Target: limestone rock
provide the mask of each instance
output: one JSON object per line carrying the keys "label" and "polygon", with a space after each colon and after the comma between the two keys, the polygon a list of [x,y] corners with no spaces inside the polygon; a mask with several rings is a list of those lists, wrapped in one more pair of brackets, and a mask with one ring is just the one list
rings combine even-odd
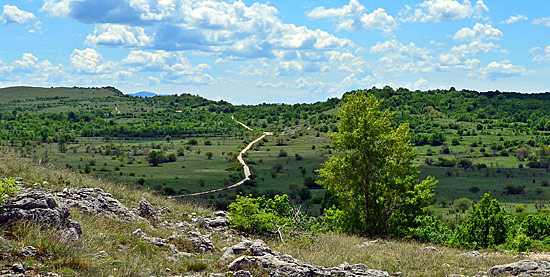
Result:
{"label": "limestone rock", "polygon": [[138,207],[139,214],[140,216],[153,221],[157,223],[158,219],[156,213],[153,206],[152,206],[143,196],[139,202]]}
{"label": "limestone rock", "polygon": [[472,252],[468,252],[456,255],[458,257],[469,257],[482,258],[486,258],[485,256],[481,254],[477,251],[470,251]]}
{"label": "limestone rock", "polygon": [[203,253],[208,252],[210,252],[214,250],[214,246],[209,238],[205,236],[198,232],[189,231],[188,234],[190,240],[195,250]]}
{"label": "limestone rock", "polygon": [[271,270],[270,276],[274,277],[285,276],[370,276],[374,277],[383,276],[389,276],[388,272],[370,269],[366,265],[362,264],[350,265],[345,263],[337,267],[329,268],[325,268],[320,266],[312,265],[296,259],[289,255],[284,255],[269,248],[263,241],[259,240],[252,241],[248,240],[244,240],[239,243],[231,247],[227,248],[221,259],[222,260],[227,260],[236,255],[243,253],[251,254],[239,257],[233,260],[228,266],[229,270],[236,271],[249,267],[255,267],[259,266],[263,268]]}
{"label": "limestone rock", "polygon": [[62,192],[59,192],[55,195],[70,208],[74,208],[83,211],[83,212],[97,216],[103,216],[117,219],[128,220],[137,220],[139,217],[124,205],[114,198],[109,193],[105,193],[102,189],[94,188],[69,189],[65,188]]}
{"label": "limestone rock", "polygon": [[52,194],[38,190],[30,189],[23,189],[5,205],[4,209],[0,214],[0,226],[6,224],[14,223],[21,220],[25,220],[53,227],[59,230],[59,234],[61,239],[69,241],[78,240],[83,232],[79,223],[68,219],[69,211],[66,207],[62,206]]}
{"label": "limestone rock", "polygon": [[36,252],[37,249],[33,246],[25,246],[27,247],[23,247],[20,251],[20,255],[24,256],[25,257],[31,257],[35,256]]}
{"label": "limestone rock", "polygon": [[235,272],[234,271],[233,276],[236,277],[253,277],[253,275],[248,271],[243,270],[239,270]]}
{"label": "limestone rock", "polygon": [[422,250],[430,252],[438,252],[438,249],[436,247],[432,246],[426,246],[428,247],[424,247]]}
{"label": "limestone rock", "polygon": [[140,228],[138,228],[131,234],[133,235],[144,240],[149,243],[158,246],[163,246],[169,243],[170,242],[166,239],[164,239],[156,237],[150,237],[145,234]]}
{"label": "limestone rock", "polygon": [[26,271],[23,266],[22,264],[18,263],[12,265],[11,270],[15,272],[16,273],[25,273]]}
{"label": "limestone rock", "polygon": [[550,262],[544,261],[539,261],[523,260],[518,262],[502,265],[495,266],[488,270],[488,275],[504,275],[504,274],[516,276],[520,275],[525,276],[545,276],[550,275]]}

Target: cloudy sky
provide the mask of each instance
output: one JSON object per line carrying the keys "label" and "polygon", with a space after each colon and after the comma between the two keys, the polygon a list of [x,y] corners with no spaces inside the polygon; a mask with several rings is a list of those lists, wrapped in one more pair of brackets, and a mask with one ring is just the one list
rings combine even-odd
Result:
{"label": "cloudy sky", "polygon": [[217,100],[222,99],[238,104],[269,102],[312,102],[338,96],[348,90],[388,85],[413,89],[447,88],[531,92],[550,91],[550,0],[515,1],[511,0],[408,0],[404,1],[346,0],[304,1],[297,0],[255,1],[175,0],[0,0],[0,87],[19,85],[46,86],[115,86],[127,94],[142,90],[170,94],[186,92]]}

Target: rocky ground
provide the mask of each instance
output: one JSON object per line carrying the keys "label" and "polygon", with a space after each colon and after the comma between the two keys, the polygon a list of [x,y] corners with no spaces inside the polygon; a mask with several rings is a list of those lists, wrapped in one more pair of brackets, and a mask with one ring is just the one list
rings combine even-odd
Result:
{"label": "rocky ground", "polygon": [[[229,216],[223,211],[216,212],[211,216],[202,216],[193,213],[167,217],[172,211],[167,207],[151,205],[145,198],[141,199],[135,208],[125,206],[111,195],[98,188],[83,188],[77,189],[67,188],[60,192],[51,192],[30,188],[25,188],[12,198],[0,213],[0,225],[6,226],[20,222],[33,222],[39,224],[44,228],[56,230],[59,240],[70,242],[79,241],[84,231],[78,222],[68,219],[71,210],[76,211],[99,218],[103,217],[115,219],[122,222],[141,222],[151,226],[172,230],[173,234],[167,237],[158,237],[148,234],[140,228],[132,232],[132,236],[165,252],[167,261],[178,263],[205,253],[220,252],[221,255],[216,262],[223,265],[218,272],[202,274],[212,276],[252,276],[250,269],[260,270],[261,275],[278,276],[391,276],[388,272],[369,268],[364,264],[351,264],[344,263],[335,267],[326,267],[310,264],[274,250],[261,240],[248,238],[229,228]],[[479,272],[478,276],[495,275],[531,276],[550,275],[550,262],[524,260],[515,263],[495,266],[484,272]],[[0,270],[0,276],[38,276],[32,269],[26,268],[24,262],[16,262],[8,267]],[[17,252],[22,260],[36,255],[36,246],[26,245]],[[214,234],[234,244],[218,250],[210,239]],[[476,251],[462,254],[469,257],[486,258]],[[105,251],[97,251],[96,257],[109,257],[110,254]],[[434,247],[425,247],[423,251],[439,251]],[[0,248],[9,243],[0,237]],[[407,272],[395,272],[396,276],[407,276]],[[63,275],[61,273],[49,272],[47,276]],[[365,242],[365,247],[378,242]],[[167,267],[164,275],[172,275]]]}

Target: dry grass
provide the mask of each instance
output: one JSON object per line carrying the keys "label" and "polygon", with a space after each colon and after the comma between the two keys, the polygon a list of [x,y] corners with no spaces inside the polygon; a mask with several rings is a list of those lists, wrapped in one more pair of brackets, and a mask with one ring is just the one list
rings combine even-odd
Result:
{"label": "dry grass", "polygon": [[456,255],[469,251],[468,250],[449,248],[441,246],[436,246],[438,251],[431,251],[422,249],[429,245],[408,241],[387,241],[381,240],[367,247],[360,247],[359,245],[370,240],[364,238],[339,234],[327,234],[316,238],[310,242],[294,241],[287,244],[282,244],[275,242],[270,243],[274,249],[310,263],[327,267],[336,266],[345,262],[352,264],[363,263],[373,269],[385,270],[392,274],[403,271],[407,276],[444,276],[448,274],[476,275],[481,271],[485,272],[494,265],[514,262],[522,259],[522,257],[495,253],[490,254],[487,259],[470,257],[457,257]]}

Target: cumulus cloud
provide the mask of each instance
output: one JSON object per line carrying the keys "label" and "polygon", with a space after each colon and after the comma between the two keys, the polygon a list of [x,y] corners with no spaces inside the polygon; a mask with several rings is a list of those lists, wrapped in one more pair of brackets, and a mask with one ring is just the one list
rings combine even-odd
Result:
{"label": "cumulus cloud", "polygon": [[427,0],[419,4],[414,9],[407,5],[400,13],[401,20],[405,22],[424,22],[422,23],[433,21],[433,22],[456,21],[471,17],[473,16],[477,18],[481,17],[483,12],[488,12],[489,10],[482,0],[478,0],[474,6],[469,0],[465,0],[461,3],[455,0]]}
{"label": "cumulus cloud", "polygon": [[533,24],[547,26],[545,27],[550,27],[550,17],[545,17],[541,18],[535,19],[532,21]]}
{"label": "cumulus cloud", "polygon": [[540,63],[545,62],[550,62],[550,45],[548,46],[547,46],[543,49],[540,47],[534,47],[530,49],[530,52],[533,57],[533,59],[532,60]]}
{"label": "cumulus cloud", "polygon": [[75,49],[70,56],[72,66],[77,73],[92,74],[97,74],[112,73],[115,69],[116,63],[110,61],[104,62],[102,55],[99,52],[92,48],[87,48],[82,50]]}
{"label": "cumulus cloud", "polygon": [[433,57],[429,55],[432,50],[418,47],[412,42],[406,45],[396,40],[390,40],[383,42],[379,42],[370,48],[369,53],[374,54],[383,55],[378,59],[379,65],[384,71],[393,72],[422,72],[431,71]]}
{"label": "cumulus cloud", "polygon": [[495,28],[491,24],[486,24],[476,23],[472,29],[465,27],[457,31],[453,37],[454,41],[455,40],[477,41],[482,40],[497,40],[501,38],[503,34],[500,30]]}
{"label": "cumulus cloud", "polygon": [[504,60],[499,62],[495,61],[491,62],[485,68],[480,68],[477,72],[470,74],[471,77],[475,76],[481,79],[486,79],[495,80],[499,78],[513,77],[522,76],[533,74],[533,71],[528,70],[521,66],[511,64],[509,60]]}
{"label": "cumulus cloud", "polygon": [[121,60],[122,66],[127,67],[130,72],[160,72],[159,76],[156,80],[159,82],[174,84],[210,84],[214,83],[215,79],[204,71],[210,69],[209,65],[204,63],[193,65],[188,58],[184,56],[183,52],[169,52],[160,50],[152,52],[137,50],[135,51],[131,51],[128,56]]}
{"label": "cumulus cloud", "polygon": [[31,81],[38,84],[46,84],[57,83],[65,79],[66,76],[61,65],[56,66],[47,60],[40,61],[37,57],[30,53],[22,53],[21,59],[13,61],[11,64],[4,64],[0,62],[0,80],[7,81]]}
{"label": "cumulus cloud", "polygon": [[393,16],[387,14],[385,10],[381,8],[379,8],[370,13],[368,13],[365,7],[356,0],[350,0],[350,2],[340,8],[326,8],[322,6],[318,7],[307,13],[308,17],[313,19],[334,18],[337,23],[337,31],[342,30],[346,30],[350,31],[359,29],[380,30],[387,34],[391,34],[392,31],[398,28],[398,25]]}
{"label": "cumulus cloud", "polygon": [[16,6],[7,4],[3,6],[3,11],[0,15],[0,21],[7,25],[21,25],[30,24],[30,27],[26,28],[32,33],[36,33],[41,31],[40,28],[41,22],[37,20],[34,14],[20,9]]}
{"label": "cumulus cloud", "polygon": [[73,1],[71,0],[44,0],[44,3],[40,10],[40,11],[45,13],[49,16],[56,17],[68,17],[70,13],[71,9],[70,10],[69,4]]}
{"label": "cumulus cloud", "polygon": [[47,0],[41,9],[52,16],[67,16],[84,23],[93,24],[100,24],[87,38],[88,45],[114,45],[120,47],[139,47],[170,51],[193,50],[216,54],[226,58],[254,58],[273,57],[273,51],[283,49],[293,49],[304,50],[315,49],[319,51],[351,47],[355,46],[350,40],[337,37],[319,29],[313,30],[306,27],[283,23],[278,16],[277,9],[267,4],[255,3],[249,6],[241,1],[229,2],[209,0],[165,0],[161,1],[131,0],[124,1],[102,0]]}
{"label": "cumulus cloud", "polygon": [[501,24],[513,24],[522,21],[528,20],[528,17],[524,15],[513,15],[515,16],[510,16],[508,19],[501,21]]}
{"label": "cumulus cloud", "polygon": [[131,27],[122,25],[110,24],[101,24],[96,26],[93,34],[88,35],[85,42],[87,45],[98,46],[98,45],[120,47],[118,46],[135,47],[144,47],[151,46],[154,39],[150,36],[146,35],[143,27]]}

